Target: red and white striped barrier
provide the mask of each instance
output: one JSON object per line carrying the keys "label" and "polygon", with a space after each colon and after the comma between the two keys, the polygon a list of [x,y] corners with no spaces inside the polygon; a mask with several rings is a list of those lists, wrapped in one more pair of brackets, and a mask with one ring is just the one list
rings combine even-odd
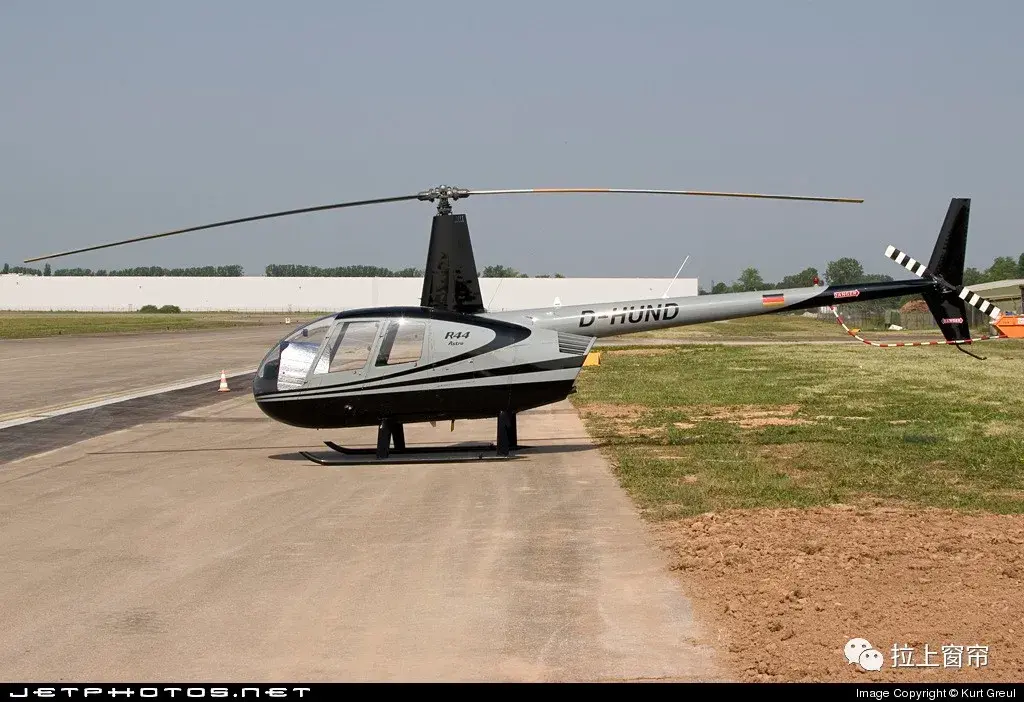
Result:
{"label": "red and white striped barrier", "polygon": [[1009,337],[999,335],[995,336],[989,335],[984,335],[961,340],[940,340],[884,343],[869,340],[862,337],[849,328],[837,310],[835,306],[830,306],[829,308],[849,335],[866,344],[876,347],[887,348],[921,346],[969,344],[982,341],[1004,339]]}

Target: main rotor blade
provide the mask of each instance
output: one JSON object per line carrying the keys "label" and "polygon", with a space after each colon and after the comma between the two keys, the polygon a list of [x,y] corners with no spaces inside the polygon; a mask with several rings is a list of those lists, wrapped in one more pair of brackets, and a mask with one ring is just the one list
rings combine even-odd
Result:
{"label": "main rotor blade", "polygon": [[863,203],[864,199],[770,194],[717,192],[708,191],[674,190],[631,189],[606,188],[537,188],[529,189],[466,190],[466,195],[521,194],[548,193],[615,193],[658,194],[746,198],[832,202],[857,203]]}
{"label": "main rotor blade", "polygon": [[29,263],[49,259],[154,239],[185,233],[248,222],[285,216],[358,206],[420,199],[419,194],[347,202],[282,211],[255,216],[235,219],[220,222],[144,236],[98,245],[27,259],[24,263]]}

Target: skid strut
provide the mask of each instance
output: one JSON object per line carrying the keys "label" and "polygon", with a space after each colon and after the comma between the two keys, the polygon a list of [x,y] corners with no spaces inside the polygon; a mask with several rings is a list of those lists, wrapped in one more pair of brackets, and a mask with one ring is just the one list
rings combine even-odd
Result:
{"label": "skid strut", "polygon": [[343,465],[466,461],[516,458],[513,451],[530,448],[519,444],[515,412],[500,411],[496,424],[496,443],[479,443],[439,446],[407,447],[403,424],[390,419],[383,419],[378,426],[376,447],[356,448],[343,446],[331,441],[325,441],[324,445],[343,456],[336,459],[320,457],[305,451],[300,452],[304,457],[321,465]]}
{"label": "skid strut", "polygon": [[377,458],[383,459],[388,457],[392,441],[394,444],[394,449],[398,452],[404,452],[406,449],[403,424],[385,418],[381,422],[378,428],[378,433],[376,454]]}
{"label": "skid strut", "polygon": [[504,411],[500,411],[497,421],[497,452],[499,455],[508,456],[511,450],[519,447],[517,441],[517,436],[516,417],[515,413]]}

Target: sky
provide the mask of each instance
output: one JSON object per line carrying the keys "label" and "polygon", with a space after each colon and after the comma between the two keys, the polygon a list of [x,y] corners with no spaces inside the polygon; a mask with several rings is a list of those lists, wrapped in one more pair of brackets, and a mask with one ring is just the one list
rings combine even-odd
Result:
{"label": "sky", "polygon": [[[178,2],[5,0],[0,9],[0,260],[19,265],[25,258],[224,219],[349,200],[409,194],[440,184],[469,188],[602,187],[739,191],[865,198],[863,205],[622,194],[516,195],[470,198],[455,205],[468,216],[478,267],[501,263],[531,274],[558,273],[572,277],[672,277],[686,256],[683,277],[730,282],[751,265],[768,281],[845,256],[859,258],[867,271],[906,277],[883,253],[889,244],[927,261],[951,197],[972,197],[968,265],[986,268],[994,257],[1024,252],[1021,167],[1024,162],[1024,3],[994,1],[722,2],[373,2],[226,0]],[[268,264],[424,266],[433,205],[415,201],[296,216],[199,232],[52,260],[53,267],[88,267],[242,265],[255,276]]]}

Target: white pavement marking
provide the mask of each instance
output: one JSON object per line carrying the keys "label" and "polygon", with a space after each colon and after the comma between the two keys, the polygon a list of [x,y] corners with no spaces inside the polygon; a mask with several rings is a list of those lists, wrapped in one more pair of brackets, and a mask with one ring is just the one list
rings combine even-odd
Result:
{"label": "white pavement marking", "polygon": [[[220,374],[213,376],[205,376],[169,385],[146,389],[131,393],[97,400],[93,399],[63,407],[23,413],[14,413],[13,418],[0,422],[0,429],[21,425],[63,415],[118,403],[138,398],[161,394],[177,390],[185,389],[213,382],[219,382]],[[245,370],[226,373],[228,380],[254,372],[258,369]]]}

